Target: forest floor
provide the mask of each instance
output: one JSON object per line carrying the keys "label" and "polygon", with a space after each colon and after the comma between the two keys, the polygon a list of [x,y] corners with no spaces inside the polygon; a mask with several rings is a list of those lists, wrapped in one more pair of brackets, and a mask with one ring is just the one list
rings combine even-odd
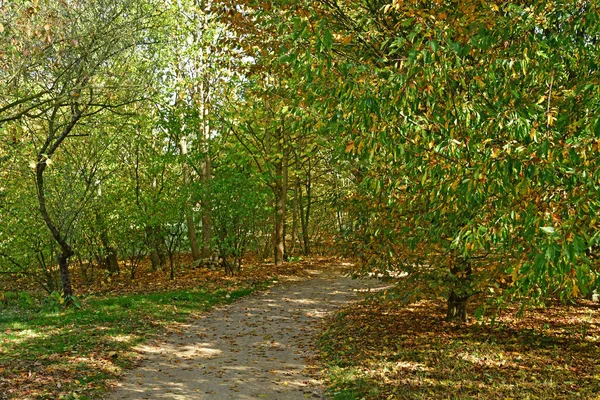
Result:
{"label": "forest floor", "polygon": [[0,399],[47,399],[80,400],[107,397],[114,399],[297,399],[331,397],[337,399],[600,399],[600,305],[584,300],[568,305],[550,302],[545,307],[517,315],[518,305],[511,306],[494,321],[470,319],[467,324],[459,325],[443,322],[443,301],[423,301],[407,306],[381,300],[376,289],[360,302],[357,293],[368,287],[379,289],[384,285],[377,281],[355,281],[341,276],[342,263],[337,259],[315,258],[279,266],[250,262],[235,277],[204,269],[179,268],[174,280],[169,279],[169,271],[151,271],[148,265],[142,266],[132,281],[126,272],[110,277],[102,272],[89,282],[76,275],[74,281],[81,308],[61,309],[55,298],[32,305],[26,296],[0,306]]}
{"label": "forest floor", "polygon": [[74,268],[73,285],[81,307],[63,308],[58,298],[33,291],[17,291],[17,288],[35,287],[25,280],[2,281],[0,292],[6,301],[0,302],[0,399],[61,399],[68,400],[98,398],[127,370],[136,366],[144,356],[140,346],[178,332],[190,321],[197,320],[216,306],[232,303],[238,299],[287,280],[303,280],[309,277],[312,271],[320,271],[340,261],[318,257],[286,264],[280,268],[250,259],[236,276],[230,276],[220,271],[183,267],[191,261],[183,257],[172,281],[168,269],[152,271],[147,262],[139,267],[133,281],[125,267],[121,274],[110,276],[102,269],[86,279]]}
{"label": "forest floor", "polygon": [[463,326],[444,322],[444,301],[422,301],[406,306],[372,297],[367,300],[352,304],[341,310],[327,321],[328,328],[319,341],[319,363],[324,364],[324,379],[329,387],[331,396],[334,400],[370,399],[600,399],[600,304],[585,300],[569,305],[549,301],[545,307],[526,311],[523,315],[518,315],[519,305],[511,305],[493,321],[489,319],[477,320],[472,318]]}

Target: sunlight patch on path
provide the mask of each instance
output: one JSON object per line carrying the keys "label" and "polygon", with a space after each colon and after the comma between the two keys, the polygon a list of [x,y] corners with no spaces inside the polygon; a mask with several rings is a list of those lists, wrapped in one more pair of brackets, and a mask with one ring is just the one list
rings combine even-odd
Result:
{"label": "sunlight patch on path", "polygon": [[375,281],[359,281],[344,277],[332,271],[315,274],[312,279],[281,284],[268,291],[244,298],[235,303],[215,310],[190,324],[183,333],[170,336],[165,343],[140,347],[145,359],[139,368],[130,372],[109,397],[113,400],[140,399],[170,399],[174,400],[203,399],[294,399],[323,398],[322,389],[319,382],[307,374],[305,358],[311,355],[318,328],[324,317],[336,309],[357,298],[357,291],[382,285]]}

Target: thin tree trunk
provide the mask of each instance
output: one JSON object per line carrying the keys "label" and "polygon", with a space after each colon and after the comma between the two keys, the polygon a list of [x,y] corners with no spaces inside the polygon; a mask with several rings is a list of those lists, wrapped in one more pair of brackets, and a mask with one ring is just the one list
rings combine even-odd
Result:
{"label": "thin tree trunk", "polygon": [[[201,256],[197,238],[196,229],[194,221],[193,212],[190,195],[188,194],[186,197],[185,212],[184,210],[188,234],[192,255],[194,261],[198,260]],[[187,143],[185,137],[182,137],[179,144],[181,153],[184,159],[182,168],[184,183],[188,192],[192,181],[191,180],[189,167],[186,161],[187,157]]]}
{"label": "thin tree trunk", "polygon": [[[212,228],[212,214],[211,210],[212,206],[209,198],[206,195],[202,202],[202,234],[203,240],[202,257],[207,258],[211,256]],[[205,192],[207,192],[206,188],[210,186],[212,169],[210,156],[207,151],[202,169],[202,180],[205,187]]]}
{"label": "thin tree trunk", "polygon": [[276,206],[275,215],[275,230],[274,257],[275,265],[279,266],[283,264],[285,253],[285,225],[288,179],[288,153],[285,147],[283,127],[276,131],[276,143],[278,156],[281,153],[281,159],[278,159],[275,164],[275,176],[276,174],[275,195]]}
{"label": "thin tree trunk", "polygon": [[310,216],[312,201],[311,192],[312,194],[311,170],[310,159],[307,174],[307,180],[305,184],[306,190],[306,198],[307,202],[306,207],[304,207],[302,193],[300,199],[300,212],[302,232],[303,244],[304,255],[308,256],[310,253],[310,243],[309,226]]}
{"label": "thin tree trunk", "polygon": [[209,146],[210,132],[209,114],[210,110],[211,93],[209,85],[209,78],[205,50],[203,40],[203,34],[206,30],[208,25],[207,14],[207,9],[211,9],[212,1],[199,0],[196,4],[202,14],[199,19],[197,14],[198,29],[196,33],[196,42],[199,43],[199,54],[198,75],[200,78],[197,88],[197,103],[201,119],[200,130],[199,134],[205,156],[204,160],[202,164],[201,178],[204,188],[205,195],[201,202],[202,206],[202,237],[203,241],[202,252],[202,257],[207,258],[211,256],[212,250],[212,204],[208,196],[210,184],[212,177],[212,163]]}
{"label": "thin tree trunk", "polygon": [[334,205],[335,205],[337,221],[340,238],[345,238],[345,234],[342,217],[339,204],[340,203],[339,198],[340,200],[340,193],[337,176],[334,176],[333,179],[334,179],[336,194],[336,201]]}
{"label": "thin tree trunk", "polygon": [[98,226],[100,239],[106,253],[105,258],[105,265],[110,274],[119,274],[120,270],[118,262],[117,250],[111,245],[109,239],[108,234],[103,217],[99,212],[96,212],[96,221]]}
{"label": "thin tree trunk", "polygon": [[72,108],[71,120],[64,126],[58,137],[56,133],[54,122],[58,112],[58,106],[53,109],[50,120],[48,135],[46,141],[39,151],[37,156],[36,173],[36,185],[38,202],[40,213],[53,238],[58,244],[61,250],[57,257],[57,261],[59,265],[61,281],[63,289],[63,293],[66,299],[66,305],[72,304],[73,292],[70,277],[68,260],[74,253],[66,238],[61,233],[52,219],[47,209],[44,182],[44,172],[47,166],[47,160],[51,158],[64,140],[66,139],[82,116],[82,112],[75,107]]}
{"label": "thin tree trunk", "polygon": [[174,280],[175,276],[174,259],[174,254],[170,252],[168,258],[169,256],[170,272],[170,280]]}
{"label": "thin tree trunk", "polygon": [[298,223],[299,201],[298,197],[299,191],[299,178],[300,177],[296,176],[294,186],[294,198],[292,216],[292,230],[291,234],[292,246],[290,251],[293,255],[296,249],[298,230]]}
{"label": "thin tree trunk", "polygon": [[[282,265],[284,256],[284,227],[285,205],[285,201],[282,194],[282,180],[279,180],[276,185],[275,196],[275,215],[274,238],[274,262],[276,266]],[[282,171],[282,167],[281,162],[277,162],[276,169],[276,173],[279,175]]]}

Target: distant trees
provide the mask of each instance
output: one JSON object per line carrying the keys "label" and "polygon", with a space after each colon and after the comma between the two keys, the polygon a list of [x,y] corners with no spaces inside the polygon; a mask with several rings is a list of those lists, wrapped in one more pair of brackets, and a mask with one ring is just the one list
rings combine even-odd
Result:
{"label": "distant trees", "polygon": [[[284,69],[288,62],[278,60],[294,41],[279,45],[276,26],[266,13],[279,11],[255,5],[208,1],[188,1],[171,3],[107,1],[59,2],[34,1],[3,4],[0,14],[0,207],[0,271],[4,276],[25,275],[38,282],[48,292],[60,290],[68,301],[74,295],[69,278],[74,266],[85,280],[92,280],[100,269],[116,275],[125,269],[133,280],[143,257],[147,257],[156,271],[168,265],[174,278],[176,253],[189,248],[194,259],[219,257],[225,268],[234,273],[248,250],[274,255],[277,265],[287,256],[286,240],[297,242],[300,230],[306,254],[309,250],[309,215],[315,208],[314,193],[324,189],[312,178],[311,158],[315,156],[314,136],[306,136],[308,123],[295,88],[296,72]],[[290,214],[287,198],[293,192],[294,205]],[[277,21],[285,21],[289,9],[285,8]],[[257,24],[248,23],[257,16]]]}

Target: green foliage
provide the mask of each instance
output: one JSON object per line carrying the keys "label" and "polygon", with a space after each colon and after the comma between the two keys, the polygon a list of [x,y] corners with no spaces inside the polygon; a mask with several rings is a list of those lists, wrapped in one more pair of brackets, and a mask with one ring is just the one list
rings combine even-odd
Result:
{"label": "green foliage", "polygon": [[584,1],[568,3],[534,2],[526,6],[519,3],[450,2],[433,6],[425,2],[392,2],[381,8],[371,7],[371,2],[348,1],[336,8],[325,2],[314,14],[325,22],[319,36],[330,30],[336,39],[329,52],[314,39],[314,48],[321,51],[321,66],[329,65],[329,79],[312,87],[331,119],[330,126],[342,140],[338,145],[351,167],[352,191],[345,201],[354,223],[347,241],[353,254],[362,259],[360,274],[406,271],[410,275],[403,288],[408,300],[417,298],[424,291],[447,296],[454,290],[469,294],[493,290],[495,295],[524,294],[528,300],[554,295],[564,299],[585,295],[598,285],[598,265],[594,257],[599,225],[595,216],[598,196],[597,117],[599,110],[597,33],[599,25],[596,3]]}
{"label": "green foliage", "polygon": [[225,259],[227,264],[232,268],[240,266],[242,259],[247,251],[257,251],[260,244],[259,237],[264,234],[262,230],[266,228],[264,222],[268,220],[270,209],[265,206],[268,202],[268,197],[262,187],[250,160],[239,149],[231,148],[223,158],[214,166],[216,174],[211,183],[209,197],[212,204],[212,216],[215,227],[214,236],[215,245],[220,257]]}

